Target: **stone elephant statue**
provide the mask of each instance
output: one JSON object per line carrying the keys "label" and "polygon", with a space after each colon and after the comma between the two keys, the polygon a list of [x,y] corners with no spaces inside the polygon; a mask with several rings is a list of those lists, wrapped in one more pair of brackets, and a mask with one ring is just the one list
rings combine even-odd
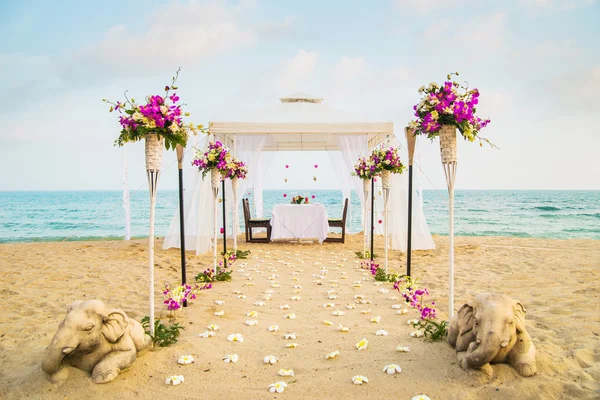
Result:
{"label": "stone elephant statue", "polygon": [[518,370],[521,375],[527,377],[534,375],[537,371],[534,345],[525,327],[525,308],[522,303],[502,294],[483,293],[478,295],[472,300],[463,305],[455,316],[451,319],[448,330],[448,343],[457,350],[460,364],[463,369],[481,369],[489,375],[494,375],[489,364],[500,363],[508,363]]}
{"label": "stone elephant statue", "polygon": [[90,300],[88,301],[74,301],[68,308],[66,316],[47,348],[41,366],[47,374],[51,382],[60,385],[68,378],[68,370],[63,365],[70,365],[90,373],[94,383],[106,383],[114,380],[119,373],[131,366],[136,359],[137,352],[152,346],[152,339],[145,332],[139,322],[129,318],[122,310],[106,308],[100,300]]}

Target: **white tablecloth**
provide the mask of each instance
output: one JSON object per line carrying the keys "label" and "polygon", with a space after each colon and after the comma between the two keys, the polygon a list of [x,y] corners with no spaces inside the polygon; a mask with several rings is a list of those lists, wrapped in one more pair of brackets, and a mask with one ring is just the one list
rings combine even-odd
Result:
{"label": "white tablecloth", "polygon": [[326,209],[322,204],[276,204],[272,210],[271,227],[272,225],[271,239],[318,239],[320,244],[326,239],[328,231],[328,225]]}

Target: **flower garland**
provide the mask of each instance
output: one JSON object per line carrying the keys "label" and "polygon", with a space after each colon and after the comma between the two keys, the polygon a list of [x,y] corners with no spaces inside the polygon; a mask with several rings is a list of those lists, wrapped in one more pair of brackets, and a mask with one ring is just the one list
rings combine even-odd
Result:
{"label": "flower garland", "polygon": [[[471,89],[451,80],[452,75],[460,75],[457,73],[447,74],[447,80],[442,87],[433,81],[427,87],[421,86],[418,92],[422,94],[420,102],[413,107],[414,114],[417,119],[409,123],[409,128],[417,135],[425,135],[432,140],[438,136],[442,125],[447,124],[456,126],[466,140],[473,142],[476,138],[480,140],[480,146],[482,140],[491,144],[487,138],[478,137],[480,131],[490,123],[490,119],[482,119],[475,115],[480,94],[477,88]],[[459,89],[463,90],[462,94]]]}
{"label": "flower garland", "polygon": [[149,134],[157,134],[164,137],[165,149],[174,149],[178,144],[185,147],[190,133],[207,133],[207,128],[200,124],[186,123],[182,120],[182,115],[189,116],[190,112],[183,112],[181,104],[177,104],[180,98],[175,91],[170,95],[171,90],[177,90],[176,82],[180,69],[178,69],[169,86],[165,86],[165,92],[163,96],[159,95],[147,96],[145,105],[138,105],[133,98],[129,99],[125,93],[125,100],[122,104],[119,100],[115,103],[106,99],[102,101],[111,105],[109,112],[119,111],[119,122],[122,127],[121,133],[115,141],[115,145],[122,146],[126,143],[139,141]]}
{"label": "flower garland", "polygon": [[435,302],[428,303],[424,303],[424,297],[429,295],[429,292],[427,288],[421,289],[419,284],[418,279],[413,280],[407,276],[403,278],[404,282],[400,279],[394,283],[394,289],[398,290],[405,299],[405,301],[420,312],[420,317],[422,320],[435,319],[436,315]]}
{"label": "flower garland", "polygon": [[213,286],[210,284],[202,286],[196,285],[193,287],[187,284],[170,288],[169,284],[166,282],[163,294],[165,298],[164,303],[169,311],[175,311],[181,308],[182,304],[185,302],[189,302],[197,297],[195,291],[209,289]]}

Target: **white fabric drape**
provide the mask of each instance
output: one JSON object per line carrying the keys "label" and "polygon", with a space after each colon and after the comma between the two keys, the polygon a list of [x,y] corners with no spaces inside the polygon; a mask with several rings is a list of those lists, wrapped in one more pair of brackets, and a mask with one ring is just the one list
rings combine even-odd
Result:
{"label": "white fabric drape", "polygon": [[[187,250],[195,250],[197,255],[210,252],[213,228],[213,198],[209,173],[203,180],[202,174],[198,169],[190,166],[193,157],[195,152],[194,147],[201,149],[207,146],[208,141],[208,137],[205,137],[195,144],[189,143],[186,149],[186,157],[187,161],[184,162],[184,203],[185,209],[184,213],[185,239]],[[177,207],[168,229],[163,245],[163,249],[174,248],[181,248],[180,241],[179,207]]]}
{"label": "white fabric drape", "polygon": [[[265,144],[267,136],[265,135],[235,135],[234,153],[237,158],[246,163],[248,170],[247,179],[239,180],[237,194],[238,192],[237,204],[235,205],[238,209],[238,213],[241,221],[243,217],[243,211],[240,211],[240,207],[242,198],[247,197],[247,189],[253,186],[253,184],[260,172],[258,165],[260,156]],[[238,225],[236,234],[239,234],[239,227]]]}
{"label": "white fabric drape", "polygon": [[[408,170],[401,174],[392,174],[390,197],[388,202],[389,222],[389,231],[391,238],[391,248],[403,251],[407,251],[408,209]],[[422,250],[435,249],[435,245],[431,236],[423,210],[423,201],[419,170],[416,164],[413,168],[413,192],[412,215],[412,250]],[[418,149],[415,149],[415,160],[418,160]],[[407,156],[402,156],[402,160],[407,160]]]}
{"label": "white fabric drape", "polygon": [[336,174],[341,187],[342,196],[339,203],[343,205],[346,198],[349,200],[347,220],[348,233],[354,233],[351,229],[353,217],[351,203],[351,195],[353,187],[351,180],[352,176],[347,173],[340,151],[328,151],[327,154],[329,156],[330,162]]}
{"label": "white fabric drape", "polygon": [[[350,193],[354,188],[361,204],[361,209],[360,216],[362,222],[364,219],[364,201],[363,184],[361,179],[350,174],[354,171],[354,166],[360,156],[367,156],[368,148],[368,139],[367,135],[336,135],[336,143],[340,149],[340,154],[343,164],[344,170],[335,168],[341,178],[343,191],[346,184],[349,189],[347,197],[350,199]],[[353,216],[349,205],[347,220],[351,222],[355,218],[359,218],[359,216]],[[349,222],[346,226],[352,226]],[[338,165],[332,162],[334,166]],[[360,226],[363,226],[361,222]]]}
{"label": "white fabric drape", "polygon": [[[264,215],[263,192],[265,172],[269,170],[274,160],[275,156],[275,152],[262,152],[259,157],[255,176],[254,174],[253,189],[254,206],[255,208],[256,218],[262,218]],[[261,229],[256,230],[260,231]]]}

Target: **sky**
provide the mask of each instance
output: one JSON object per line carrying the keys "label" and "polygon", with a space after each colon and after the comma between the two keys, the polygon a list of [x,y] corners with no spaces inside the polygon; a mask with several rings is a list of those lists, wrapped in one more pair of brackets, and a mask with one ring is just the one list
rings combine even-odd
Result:
{"label": "sky", "polygon": [[[160,92],[180,66],[179,95],[187,105],[193,123],[206,123],[217,116],[274,105],[284,95],[301,91],[324,98],[323,104],[350,112],[359,112],[373,119],[392,121],[399,136],[412,115],[412,106],[419,101],[418,87],[433,81],[441,83],[449,72],[460,72],[460,78],[481,91],[478,115],[491,118],[491,123],[483,132],[500,150],[459,141],[456,189],[600,189],[600,138],[598,102],[600,86],[600,0],[543,0],[477,1],[463,0],[291,1],[271,0],[199,1],[109,0],[97,2],[0,1],[0,137],[0,190],[101,190],[122,188],[124,155],[127,151],[130,189],[146,186],[143,143],[128,144],[126,149],[112,146],[120,130],[115,113],[110,114],[101,99],[121,100],[125,89],[134,99]],[[266,188],[326,189],[340,187],[327,155],[323,152],[278,153],[266,181]],[[437,143],[419,137],[419,165],[424,189],[446,189]],[[177,188],[175,154],[166,152],[159,190]]]}

